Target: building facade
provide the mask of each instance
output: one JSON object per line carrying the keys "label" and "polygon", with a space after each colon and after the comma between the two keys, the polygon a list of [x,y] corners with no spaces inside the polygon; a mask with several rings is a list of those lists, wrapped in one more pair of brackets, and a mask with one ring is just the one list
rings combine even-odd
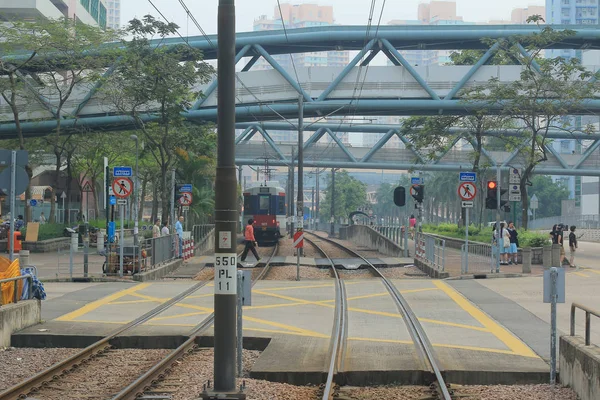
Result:
{"label": "building facade", "polygon": [[120,29],[121,26],[120,13],[121,15],[120,0],[105,0],[107,8],[107,27],[115,30]]}
{"label": "building facade", "polygon": [[31,20],[42,18],[48,18],[57,19],[65,17],[76,19],[83,23],[91,25],[98,25],[103,28],[107,28],[107,9],[105,0],[4,0],[0,2],[0,19],[12,20],[10,19]]}

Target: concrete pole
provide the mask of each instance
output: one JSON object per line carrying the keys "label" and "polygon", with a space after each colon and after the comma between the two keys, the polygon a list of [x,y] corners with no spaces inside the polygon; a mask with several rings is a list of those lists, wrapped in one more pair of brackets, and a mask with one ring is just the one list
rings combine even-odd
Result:
{"label": "concrete pole", "polygon": [[320,195],[319,197],[320,191],[320,172],[318,168],[317,167],[317,172],[316,176],[317,180],[316,181],[316,206],[315,210],[316,218],[315,220],[316,224],[316,230],[318,230],[318,224],[320,205]]}
{"label": "concrete pole", "polygon": [[291,159],[291,178],[290,193],[290,197],[289,195],[291,205],[290,206],[290,214],[291,218],[290,231],[290,238],[293,238],[293,234],[295,231],[295,222],[294,197],[295,190],[294,171],[294,155],[295,151],[294,146],[292,146]]}
{"label": "concrete pole", "polygon": [[335,194],[335,169],[333,168],[331,169],[332,177],[332,187],[330,195],[331,205],[331,216],[330,223],[331,221],[330,231],[330,235],[334,237],[335,231],[335,204],[334,200]]}
{"label": "concrete pole", "polygon": [[314,229],[315,221],[315,210],[316,212],[315,203],[315,188],[313,185],[312,190],[311,211],[311,215],[312,229]]}
{"label": "concrete pole", "polygon": [[501,257],[500,241],[502,237],[501,234],[502,232],[500,226],[500,215],[501,195],[500,184],[501,178],[501,174],[500,167],[497,163],[496,168],[496,177],[497,185],[496,189],[497,197],[496,223],[497,240],[496,259],[496,273],[500,273],[500,255]]}
{"label": "concrete pole", "polygon": [[236,327],[237,295],[237,257],[234,238],[238,219],[237,204],[237,189],[235,159],[235,9],[234,0],[219,0],[218,15],[218,102],[217,106],[218,146],[216,180],[220,184],[216,185],[215,202],[215,238],[230,237],[225,245],[219,240],[215,240],[214,325],[214,389],[218,392],[230,392],[236,389]]}

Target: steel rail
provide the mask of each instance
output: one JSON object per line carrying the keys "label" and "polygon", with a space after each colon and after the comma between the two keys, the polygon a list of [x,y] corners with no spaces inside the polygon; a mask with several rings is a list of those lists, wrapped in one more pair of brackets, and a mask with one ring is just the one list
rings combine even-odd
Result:
{"label": "steel rail", "polygon": [[[140,396],[146,391],[155,385],[167,375],[171,372],[172,366],[187,355],[192,353],[197,347],[196,342],[197,337],[208,328],[213,325],[214,319],[214,312],[193,328],[186,341],[179,346],[163,359],[137,378],[136,380],[112,397],[112,400],[134,400]],[[252,283],[253,287],[258,280],[264,279],[270,268],[272,260],[278,249],[278,244],[276,244],[263,269],[257,278]]]}
{"label": "steel rail", "polygon": [[313,246],[329,261],[335,280],[336,295],[335,300],[335,309],[334,324],[332,332],[330,350],[330,358],[327,376],[323,393],[322,400],[332,400],[334,395],[333,386],[333,379],[337,371],[341,369],[346,348],[347,324],[347,298],[345,285],[338,272],[333,261],[320,246],[305,236],[303,239]]}
{"label": "steel rail", "polygon": [[437,382],[436,389],[444,400],[452,400],[451,396],[446,385],[433,350],[433,348],[425,332],[408,303],[393,284],[370,262],[359,253],[329,238],[322,237],[311,232],[307,232],[338,247],[363,260],[377,276],[381,278],[383,282],[404,315],[407,322],[407,327],[419,352],[424,356],[423,358],[428,362],[436,378]]}
{"label": "steel rail", "polygon": [[92,344],[70,357],[49,367],[30,378],[11,387],[0,393],[0,399],[5,400],[14,400],[24,398],[30,393],[35,391],[47,382],[57,379],[65,373],[81,363],[107,350],[112,347],[109,342],[120,334],[144,323],[189,295],[195,292],[206,285],[207,281],[203,281],[198,283],[164,303],[160,305],[136,319],[117,329],[110,333],[102,339]]}

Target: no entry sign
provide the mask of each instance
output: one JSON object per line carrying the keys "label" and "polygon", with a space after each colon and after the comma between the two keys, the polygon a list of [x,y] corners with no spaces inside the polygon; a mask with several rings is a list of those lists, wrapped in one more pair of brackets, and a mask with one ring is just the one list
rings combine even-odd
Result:
{"label": "no entry sign", "polygon": [[133,184],[132,180],[126,177],[119,177],[114,180],[112,185],[113,191],[115,196],[122,199],[129,197],[131,195],[133,188]]}
{"label": "no entry sign", "polygon": [[477,190],[475,184],[471,182],[464,182],[459,185],[458,190],[458,194],[461,199],[465,201],[471,201],[475,198]]}

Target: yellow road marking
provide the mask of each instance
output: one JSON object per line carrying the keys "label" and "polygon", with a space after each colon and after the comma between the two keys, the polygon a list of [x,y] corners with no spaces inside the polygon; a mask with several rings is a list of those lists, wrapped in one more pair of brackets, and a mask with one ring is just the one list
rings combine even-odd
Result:
{"label": "yellow road marking", "polygon": [[290,331],[304,334],[310,336],[318,337],[329,338],[329,335],[326,335],[313,331],[296,327],[289,325],[271,321],[266,320],[247,316],[243,316],[243,319],[249,321],[263,324],[267,325],[272,326]]}
{"label": "yellow road marking", "polygon": [[[207,311],[212,312],[212,309],[210,308],[180,302],[175,304],[174,303],[173,307],[176,307],[192,309],[202,311]],[[160,303],[163,303],[171,299],[169,298],[159,298],[151,296],[139,294],[140,293],[135,293],[131,295],[138,297],[153,301]]]}
{"label": "yellow road marking", "polygon": [[586,273],[587,271],[592,272],[598,274],[600,274],[600,271],[598,270],[590,269],[586,269]]}
{"label": "yellow road marking", "polygon": [[159,317],[155,317],[149,321],[154,321],[172,319],[182,317],[194,316],[201,315],[205,315],[213,311],[202,311],[198,312],[193,312],[168,316]]}
{"label": "yellow road marking", "polygon": [[516,354],[527,357],[538,358],[538,356],[523,342],[495,321],[469,301],[461,294],[442,281],[434,281],[433,283],[445,293],[458,305],[486,328]]}
{"label": "yellow road marking", "polygon": [[127,300],[123,301],[118,301],[107,303],[110,305],[115,305],[130,304],[145,303],[152,302],[156,302],[153,300]]}
{"label": "yellow road marking", "polygon": [[[473,346],[467,346],[447,344],[433,343],[432,342],[432,346],[436,347],[458,349],[476,351],[514,355],[524,356],[525,357],[538,358],[537,355],[530,356],[516,353],[514,351],[498,349],[477,347]],[[381,343],[404,344],[413,344],[413,342],[408,340],[375,339],[354,337],[349,337],[347,341],[354,341],[377,342]]]}
{"label": "yellow road marking", "polygon": [[573,272],[573,274],[583,277],[590,277],[590,276],[580,272]]}
{"label": "yellow road marking", "polygon": [[327,283],[329,284],[324,284],[305,286],[294,286],[284,287],[266,288],[262,288],[259,290],[266,291],[277,291],[286,290],[301,289],[318,288],[331,287],[335,286],[331,283]]}
{"label": "yellow road marking", "polygon": [[196,295],[187,296],[186,299],[203,298],[210,297],[214,296],[214,293],[206,293],[208,294]]}
{"label": "yellow road marking", "polygon": [[480,327],[469,325],[455,323],[436,320],[425,318],[418,318],[419,321],[424,322],[430,323],[455,327],[485,332],[489,332],[489,328]]}
{"label": "yellow road marking", "polygon": [[78,309],[64,315],[56,319],[58,321],[71,321],[101,307],[101,306],[109,304],[111,302],[128,295],[133,295],[138,291],[146,288],[150,286],[150,283],[142,283],[121,291],[117,292],[105,297],[92,302]]}

